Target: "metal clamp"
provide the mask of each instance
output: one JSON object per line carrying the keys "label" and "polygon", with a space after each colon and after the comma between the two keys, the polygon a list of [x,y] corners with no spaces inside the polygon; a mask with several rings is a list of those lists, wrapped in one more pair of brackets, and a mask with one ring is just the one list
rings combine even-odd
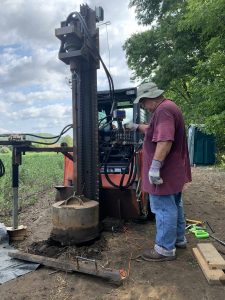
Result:
{"label": "metal clamp", "polygon": [[76,256],[77,269],[79,270],[80,269],[79,260],[89,262],[94,263],[95,267],[95,271],[98,272],[98,270],[97,261],[94,259],[90,259],[78,256]]}

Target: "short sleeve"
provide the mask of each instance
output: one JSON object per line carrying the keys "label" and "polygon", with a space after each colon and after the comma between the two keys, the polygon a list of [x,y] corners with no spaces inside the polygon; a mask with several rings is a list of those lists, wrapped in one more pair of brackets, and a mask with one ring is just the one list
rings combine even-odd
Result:
{"label": "short sleeve", "polygon": [[154,127],[152,139],[153,142],[166,141],[174,141],[175,127],[175,121],[174,117],[172,113],[164,109],[160,109],[162,110],[157,111],[155,116],[154,117],[154,121],[153,125]]}

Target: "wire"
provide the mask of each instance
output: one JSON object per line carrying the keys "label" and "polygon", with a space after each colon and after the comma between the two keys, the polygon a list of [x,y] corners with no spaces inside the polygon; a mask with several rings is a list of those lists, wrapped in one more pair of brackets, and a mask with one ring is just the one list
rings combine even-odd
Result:
{"label": "wire", "polygon": [[113,147],[111,147],[103,163],[104,165],[104,174],[106,178],[106,179],[113,187],[118,188],[121,190],[127,189],[128,187],[132,186],[132,185],[136,179],[137,171],[138,167],[138,163],[139,163],[136,156],[137,156],[138,153],[142,146],[142,143],[141,143],[137,145],[137,146],[133,151],[133,153],[130,159],[127,167],[129,168],[129,176],[127,181],[125,185],[123,185],[125,174],[125,172],[122,176],[120,180],[120,184],[119,185],[114,183],[109,176],[107,169],[107,164]]}
{"label": "wire", "polygon": [[[60,140],[61,136],[63,135],[70,130],[73,126],[72,124],[67,124],[62,130],[59,135],[51,137],[45,137],[33,134],[27,133],[23,133],[18,135],[30,136],[42,139],[44,140],[48,139],[52,139],[56,140],[50,143],[38,141],[28,140],[25,141],[37,144],[48,145],[52,145],[56,143]],[[8,137],[12,135],[13,134],[2,134],[0,137]]]}
{"label": "wire", "polygon": [[113,120],[110,120],[110,121],[102,125],[99,129],[100,130],[102,130],[113,122]]}
{"label": "wire", "polygon": [[106,178],[106,179],[113,187],[118,188],[121,190],[123,190],[127,188],[132,185],[136,178],[137,171],[136,169],[135,158],[136,152],[134,151],[128,163],[129,172],[129,176],[127,181],[125,185],[123,185],[125,176],[125,173],[122,174],[119,185],[117,184],[111,180],[111,179],[108,173],[107,167],[109,158],[113,147],[111,147],[106,158],[104,162],[104,174]]}
{"label": "wire", "polygon": [[[47,139],[50,139],[57,138],[54,142],[50,143],[43,142],[33,141],[26,140],[26,142],[29,142],[37,144],[46,145],[52,145],[56,143],[60,140],[61,136],[63,135],[73,127],[73,125],[71,124],[67,125],[66,125],[62,130],[59,135],[52,137],[46,137]],[[1,177],[5,175],[5,167],[1,159],[0,160],[0,177]],[[45,137],[36,135],[32,134],[26,134],[28,133],[22,135],[26,135],[40,138],[44,139],[46,138]],[[11,135],[9,134],[2,134],[4,135],[0,135],[0,137],[7,137]]]}
{"label": "wire", "polygon": [[[52,145],[56,143],[60,140],[61,136],[65,134],[67,132],[72,128],[72,124],[71,126],[66,129],[67,130],[64,130],[65,128],[63,129],[58,137],[54,142],[50,143],[43,142],[31,141],[30,142],[38,144],[48,145]],[[67,124],[66,128],[67,126],[68,126]]]}
{"label": "wire", "polygon": [[[30,136],[44,139],[46,140],[47,139],[54,139],[58,138],[63,131],[68,127],[71,127],[72,125],[73,124],[68,124],[68,125],[64,127],[60,134],[56,136],[46,137],[42,136],[29,133],[18,133],[18,135]],[[0,137],[8,137],[12,135],[17,135],[17,133],[12,133],[10,134],[0,134]]]}
{"label": "wire", "polygon": [[104,120],[111,116],[112,115],[108,115],[103,118],[99,120],[99,121],[98,125],[99,127],[102,122]]}

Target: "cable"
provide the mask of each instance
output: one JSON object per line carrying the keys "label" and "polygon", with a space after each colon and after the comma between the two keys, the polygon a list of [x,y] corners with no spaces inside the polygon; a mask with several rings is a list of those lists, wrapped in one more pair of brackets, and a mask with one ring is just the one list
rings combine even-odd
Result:
{"label": "cable", "polygon": [[111,75],[102,59],[98,50],[93,42],[92,37],[90,33],[86,23],[82,15],[78,12],[73,12],[67,17],[66,21],[66,25],[69,25],[70,21],[76,16],[79,20],[82,26],[87,37],[90,42],[91,47],[90,47],[87,45],[94,53],[99,59],[103,67],[107,77],[109,85],[110,93],[111,98],[113,102],[112,105],[110,113],[111,116],[112,114],[115,106],[114,89],[114,84]]}
{"label": "cable", "polygon": [[110,121],[106,123],[99,128],[99,130],[101,130],[108,126],[109,125],[114,121],[112,120],[110,120]]}
{"label": "cable", "polygon": [[112,146],[104,162],[104,173],[107,181],[114,187],[123,190],[127,188],[132,185],[136,178],[137,171],[136,168],[135,159],[136,151],[134,151],[129,162],[127,167],[129,168],[129,176],[127,181],[125,185],[123,185],[124,180],[125,176],[125,174],[126,173],[122,174],[119,185],[112,181],[110,177],[109,176],[107,168],[108,159],[109,159],[112,148]]}
{"label": "cable", "polygon": [[[18,135],[23,135],[35,137],[45,140],[48,139],[57,139],[53,142],[49,143],[37,141],[30,140],[26,140],[26,142],[31,142],[31,143],[47,145],[52,145],[56,143],[60,140],[61,136],[63,135],[73,127],[73,125],[71,124],[69,124],[65,126],[62,130],[59,135],[51,137],[45,137],[33,134],[25,133],[20,134]],[[13,134],[3,134],[1,135],[0,136],[1,137],[8,137]]]}
{"label": "cable", "polygon": [[63,134],[64,134],[72,128],[72,126],[68,128],[67,129],[61,132],[57,139],[58,140],[53,141],[55,142],[50,143],[40,142],[34,141],[30,141],[30,142],[38,144],[48,145],[52,145],[57,143],[60,139]]}
{"label": "cable", "polygon": [[2,160],[0,158],[0,177],[4,176],[5,174],[5,167]]}
{"label": "cable", "polygon": [[103,163],[104,165],[104,172],[106,179],[113,187],[118,188],[122,190],[124,190],[131,186],[133,186],[132,185],[136,179],[137,171],[137,166],[138,162],[136,156],[143,144],[141,143],[137,145],[137,146],[133,151],[131,158],[127,167],[129,168],[129,176],[127,181],[125,185],[123,185],[124,178],[125,176],[125,172],[122,176],[120,180],[120,184],[119,185],[112,181],[108,174],[107,167],[108,160],[109,158],[113,147],[110,149],[106,158]]}
{"label": "cable", "polygon": [[108,115],[103,118],[99,120],[98,126],[100,126],[101,123],[103,123],[101,122],[112,115]]}
{"label": "cable", "polygon": [[[19,135],[29,136],[45,139],[45,140],[48,139],[54,139],[58,138],[63,131],[68,127],[74,126],[71,124],[69,124],[65,126],[59,135],[55,136],[47,137],[37,135],[28,133],[21,133],[17,134]],[[14,133],[10,134],[0,134],[0,137],[8,137],[15,134],[18,135],[16,134],[17,133]]]}
{"label": "cable", "polygon": [[[26,142],[36,143],[37,144],[48,145],[52,145],[58,142],[62,135],[63,135],[73,127],[72,123],[64,127],[58,136],[50,137],[46,137],[49,139],[57,138],[58,139],[51,143],[42,142],[34,141],[32,141],[26,140]],[[0,160],[0,177],[4,176],[5,174],[5,167],[1,159]],[[22,134],[25,135],[32,136],[40,138],[45,139],[45,137],[32,134]],[[8,137],[11,135],[9,134],[2,134],[0,137]]]}
{"label": "cable", "polygon": [[50,137],[39,136],[34,134],[25,134],[23,135],[31,136],[44,139],[55,139],[59,137],[61,135],[65,133],[64,130],[68,129],[66,128],[72,129],[70,128],[74,125],[70,124],[66,126],[65,126],[59,135]]}

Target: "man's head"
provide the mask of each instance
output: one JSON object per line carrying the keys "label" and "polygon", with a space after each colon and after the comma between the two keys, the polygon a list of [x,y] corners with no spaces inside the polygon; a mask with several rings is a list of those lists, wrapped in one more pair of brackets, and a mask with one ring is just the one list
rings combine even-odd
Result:
{"label": "man's head", "polygon": [[149,83],[145,83],[139,86],[137,93],[137,98],[135,99],[135,103],[140,103],[141,107],[152,112],[154,111],[160,102],[164,99],[163,94],[164,91],[159,89],[156,84],[152,82],[147,82]]}

